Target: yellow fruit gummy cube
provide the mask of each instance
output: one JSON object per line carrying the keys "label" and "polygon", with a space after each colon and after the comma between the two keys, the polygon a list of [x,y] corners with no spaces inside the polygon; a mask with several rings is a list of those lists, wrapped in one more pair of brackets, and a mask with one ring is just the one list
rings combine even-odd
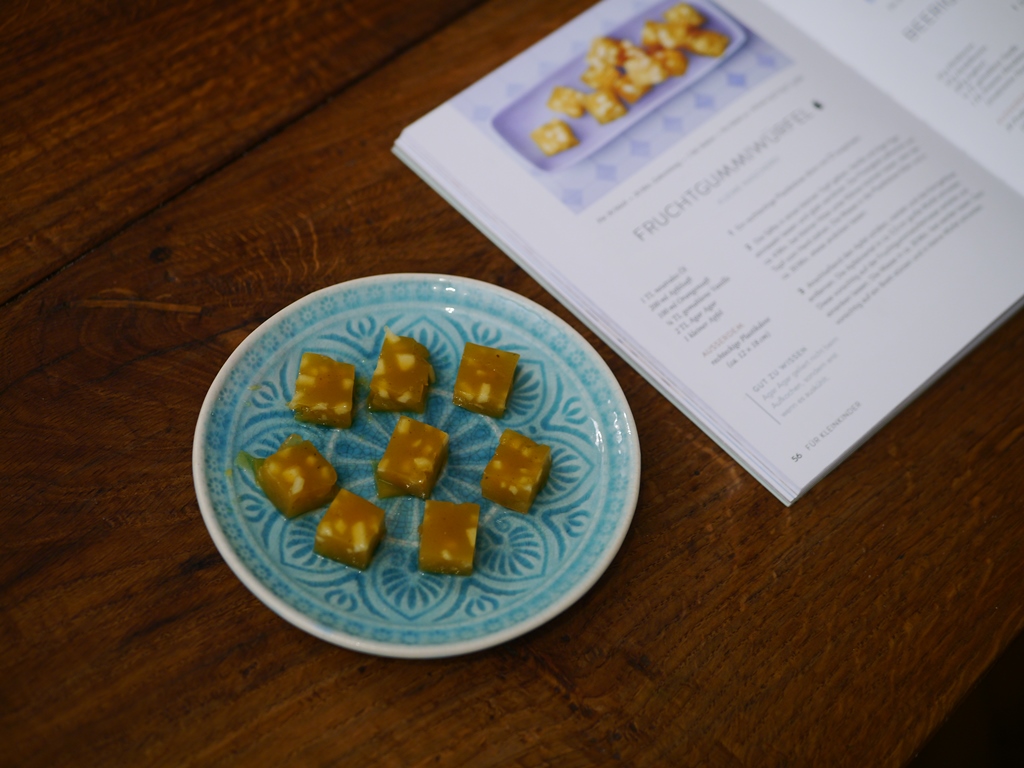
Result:
{"label": "yellow fruit gummy cube", "polygon": [[471,411],[494,417],[501,417],[504,413],[520,355],[508,351],[466,342],[453,390],[453,403]]}
{"label": "yellow fruit gummy cube", "polygon": [[617,67],[605,65],[596,65],[588,68],[581,76],[581,81],[595,89],[603,89],[612,88],[621,75],[620,71]]}
{"label": "yellow fruit gummy cube", "polygon": [[519,433],[507,428],[501,436],[493,457],[485,467],[481,482],[481,489],[483,497],[511,510],[527,514],[536,497],[548,479],[551,467],[551,447],[539,444]]}
{"label": "yellow fruit gummy cube", "polygon": [[429,500],[425,504],[423,520],[420,530],[419,568],[424,571],[441,574],[468,575],[472,574],[479,517],[479,505],[472,503],[463,503]]}
{"label": "yellow fruit gummy cube", "polygon": [[448,454],[448,433],[429,425],[404,416],[398,421],[383,455],[374,470],[378,497],[385,498],[402,495],[410,495],[425,499],[431,492],[441,472]]}
{"label": "yellow fruit gummy cube", "polygon": [[555,119],[541,126],[530,133],[531,138],[545,154],[551,156],[559,153],[577,145],[579,142],[572,130],[565,122],[559,119]]}
{"label": "yellow fruit gummy cube", "polygon": [[700,26],[704,24],[705,20],[702,14],[693,6],[686,3],[681,3],[664,11],[664,16],[667,21],[671,22],[684,24],[690,26]]}
{"label": "yellow fruit gummy cube", "polygon": [[728,36],[712,30],[700,29],[690,29],[681,47],[698,54],[711,57],[721,56],[728,47],[730,40]]}
{"label": "yellow fruit gummy cube", "polygon": [[646,21],[642,27],[640,41],[642,46],[648,50],[652,50],[663,47],[659,36],[659,30],[662,24],[654,21]]}
{"label": "yellow fruit gummy cube", "polygon": [[312,443],[293,434],[283,442],[279,449],[258,464],[255,474],[257,482],[277,509],[290,518],[324,505],[333,498],[338,490],[336,483],[338,478],[336,470],[331,466]]}
{"label": "yellow fruit gummy cube", "polygon": [[549,108],[573,118],[578,118],[583,116],[585,112],[582,100],[583,94],[578,90],[564,86],[556,86],[553,90],[547,104]]}
{"label": "yellow fruit gummy cube", "polygon": [[592,42],[586,58],[589,67],[606,66],[615,67],[621,63],[623,56],[622,41],[613,38],[599,37]]}
{"label": "yellow fruit gummy cube", "polygon": [[353,411],[353,396],[355,377],[355,367],[351,364],[337,361],[324,355],[307,352],[302,355],[293,398],[289,404],[297,420],[332,427],[346,428],[351,426]]}
{"label": "yellow fruit gummy cube", "polygon": [[650,55],[663,69],[670,77],[677,77],[685,74],[688,68],[688,60],[683,52],[676,50],[659,50]]}
{"label": "yellow fruit gummy cube", "polygon": [[614,84],[614,91],[622,100],[630,103],[634,103],[650,90],[651,85],[639,85],[635,83],[627,77],[620,77]]}
{"label": "yellow fruit gummy cube", "polygon": [[667,79],[668,74],[658,60],[638,49],[625,62],[623,66],[629,79],[638,85],[655,85]]}
{"label": "yellow fruit gummy cube", "polygon": [[317,554],[359,569],[366,569],[386,531],[384,511],[367,500],[344,489],[340,489],[318,526],[316,532],[314,550]]}
{"label": "yellow fruit gummy cube", "polygon": [[409,337],[398,336],[385,327],[385,337],[374,373],[371,379],[368,406],[372,411],[413,411],[421,413],[425,410],[428,385],[436,379],[430,361],[430,354],[426,347]]}
{"label": "yellow fruit gummy cube", "polygon": [[652,28],[660,46],[667,49],[673,49],[678,48],[684,45],[687,34],[691,28],[688,24],[681,22],[670,22],[662,24],[657,24]]}
{"label": "yellow fruit gummy cube", "polygon": [[612,90],[600,89],[584,96],[584,103],[589,113],[600,123],[604,124],[624,116],[628,111]]}

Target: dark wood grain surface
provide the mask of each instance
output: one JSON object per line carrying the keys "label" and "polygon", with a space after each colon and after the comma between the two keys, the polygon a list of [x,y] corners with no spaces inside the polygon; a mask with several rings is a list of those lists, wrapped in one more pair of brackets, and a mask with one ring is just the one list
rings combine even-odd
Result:
{"label": "dark wood grain surface", "polygon": [[[201,3],[13,3],[0,56],[0,405],[3,532],[0,547],[0,764],[9,765],[881,765],[907,762],[1024,625],[1024,315],[1013,318],[792,507],[784,507],[529,277],[399,162],[389,150],[400,129],[584,9],[584,2],[420,2]],[[578,328],[608,361],[634,409],[644,462],[639,503],[626,542],[604,577],[572,608],[524,637],[470,656],[426,661],[382,659],[335,647],[297,630],[260,604],[227,569],[202,523],[191,479],[191,441],[204,394],[229,353],[269,315],[315,289],[361,276],[402,271],[447,273],[489,280],[539,302]]]}
{"label": "dark wood grain surface", "polygon": [[5,299],[117,233],[125,225],[227,164],[430,33],[473,4],[472,0],[417,2],[262,2],[258,0],[187,0],[130,2],[26,0],[6,4],[0,24],[4,42],[0,49],[0,104],[4,105],[0,125],[0,300]]}

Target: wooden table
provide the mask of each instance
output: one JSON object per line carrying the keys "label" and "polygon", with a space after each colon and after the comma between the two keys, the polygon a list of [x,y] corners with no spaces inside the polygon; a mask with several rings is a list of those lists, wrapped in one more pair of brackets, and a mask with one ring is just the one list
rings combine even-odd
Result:
{"label": "wooden table", "polygon": [[[77,2],[9,2],[0,25],[0,404],[3,534],[0,545],[0,763],[7,765],[685,765],[876,765],[906,763],[1024,625],[1024,315],[1012,319],[790,509],[784,507],[529,277],[395,158],[389,149],[402,128],[578,13],[586,1],[441,0]],[[258,602],[223,563],[200,517],[190,467],[193,431],[204,395],[229,353],[270,314],[314,290],[361,276],[402,271],[447,273],[489,280],[541,303],[578,328],[608,361],[634,409],[644,461],[639,504],[624,546],[601,580],[569,610],[521,638],[468,656],[425,661],[378,658],[335,647],[293,628]]]}

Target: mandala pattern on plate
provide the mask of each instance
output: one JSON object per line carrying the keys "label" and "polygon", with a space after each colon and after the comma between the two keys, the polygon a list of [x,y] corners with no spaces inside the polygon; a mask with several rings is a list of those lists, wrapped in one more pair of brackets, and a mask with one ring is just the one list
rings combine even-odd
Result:
{"label": "mandala pattern on plate", "polygon": [[[592,349],[530,303],[501,291],[482,291],[474,281],[428,280],[406,277],[343,284],[314,294],[260,327],[257,338],[235,362],[210,411],[205,436],[205,476],[216,522],[241,562],[269,592],[328,631],[380,643],[426,645],[472,640],[511,628],[549,609],[588,578],[613,541],[616,548],[633,512],[638,464],[633,436],[624,441],[621,429],[632,422],[620,392]],[[481,504],[474,575],[462,578],[421,573],[417,568],[418,532],[424,502],[411,497],[377,499],[372,470],[387,444],[399,414],[370,412],[365,408],[367,390],[385,328],[416,339],[430,350],[437,378],[420,419],[450,434],[450,456],[431,498]],[[289,521],[272,508],[248,470],[235,463],[239,452],[267,456],[292,432],[312,441],[339,473],[339,484],[384,508],[388,533],[365,573],[317,556],[312,548],[322,509]],[[479,483],[484,468],[505,428],[514,429],[552,447],[552,475],[528,515],[508,511],[482,498]],[[357,373],[356,412],[352,427],[341,431],[296,423],[288,407],[302,352],[313,351],[353,363]],[[452,405],[452,388],[463,348],[467,340],[521,354],[513,391],[504,418],[495,420]]]}

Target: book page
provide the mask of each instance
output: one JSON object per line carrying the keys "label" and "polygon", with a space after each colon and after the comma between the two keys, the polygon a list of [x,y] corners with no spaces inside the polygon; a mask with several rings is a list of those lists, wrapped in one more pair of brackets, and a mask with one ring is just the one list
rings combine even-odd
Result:
{"label": "book page", "polygon": [[1024,0],[771,0],[762,0],[803,31],[955,143],[1024,196]]}
{"label": "book page", "polygon": [[530,147],[529,132],[556,115],[544,109],[551,87],[579,76],[577,67],[596,37],[641,33],[637,20],[658,19],[674,3],[603,2],[403,132],[396,151],[751,472],[788,504],[852,450],[1015,305],[1024,293],[1024,264],[1018,249],[1024,230],[1024,204],[1012,190],[761,4],[738,0],[695,4],[719,33],[741,43],[713,60],[694,80],[665,81],[666,92],[638,115],[600,123],[591,114],[567,119],[580,143],[550,156]]}

